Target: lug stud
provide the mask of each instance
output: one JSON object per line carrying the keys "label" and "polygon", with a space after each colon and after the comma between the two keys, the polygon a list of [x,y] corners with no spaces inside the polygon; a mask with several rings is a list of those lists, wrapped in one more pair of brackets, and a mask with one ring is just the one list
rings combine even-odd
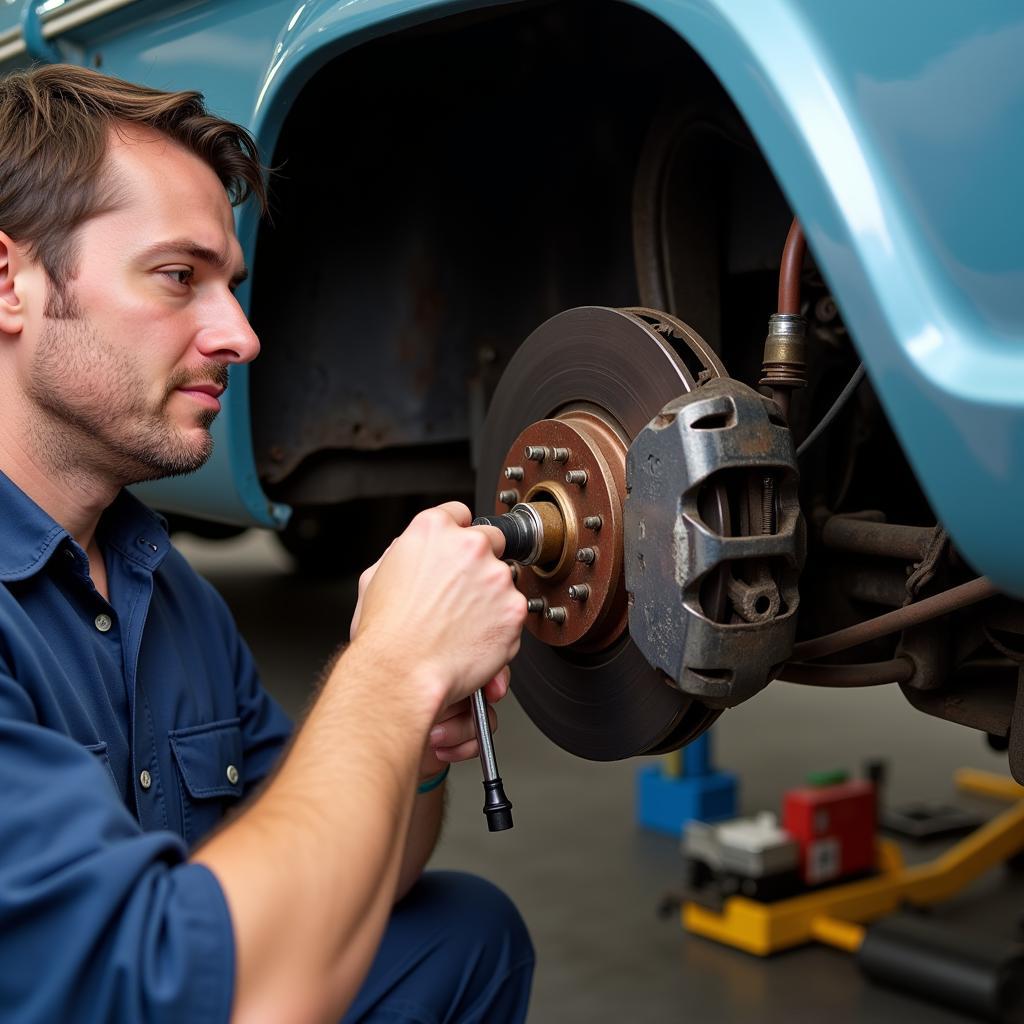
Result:
{"label": "lug stud", "polygon": [[568,594],[570,599],[581,602],[587,600],[590,594],[590,586],[586,584],[571,585],[568,589]]}
{"label": "lug stud", "polygon": [[535,614],[544,612],[544,598],[529,598],[527,601],[527,609],[528,613]]}
{"label": "lug stud", "polygon": [[565,621],[567,616],[566,609],[561,606],[556,606],[548,609],[546,613],[546,618],[558,624],[563,624]]}
{"label": "lug stud", "polygon": [[525,458],[530,461],[543,462],[548,454],[548,449],[542,446],[534,446],[530,445],[525,447],[524,452]]}
{"label": "lug stud", "polygon": [[552,457],[556,463],[564,463],[568,461],[571,454],[569,448],[558,447],[552,448]]}
{"label": "lug stud", "polygon": [[595,549],[591,547],[585,547],[578,550],[576,554],[576,561],[589,565],[593,564],[595,562],[597,555]]}
{"label": "lug stud", "polygon": [[523,480],[524,474],[523,468],[518,466],[511,466],[505,468],[504,474],[506,479],[510,480],[519,481]]}
{"label": "lug stud", "polygon": [[514,506],[518,501],[518,492],[515,490],[503,490],[499,492],[498,498],[499,502],[508,506]]}
{"label": "lug stud", "polygon": [[592,515],[584,518],[583,523],[585,528],[595,531],[599,531],[603,525],[603,521],[601,515]]}
{"label": "lug stud", "polygon": [[566,473],[565,478],[566,483],[573,484],[583,487],[586,485],[588,478],[587,470],[571,470]]}

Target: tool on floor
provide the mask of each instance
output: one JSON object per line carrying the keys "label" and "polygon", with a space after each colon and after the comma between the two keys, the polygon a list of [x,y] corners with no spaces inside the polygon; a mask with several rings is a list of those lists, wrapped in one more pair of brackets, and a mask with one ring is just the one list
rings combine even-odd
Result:
{"label": "tool on floor", "polygon": [[737,813],[738,780],[735,774],[719,770],[714,766],[711,747],[713,730],[709,730],[680,750],[663,755],[660,764],[645,764],[637,770],[635,784],[635,811],[637,823],[642,827],[679,838],[687,822],[695,819],[709,823],[735,818]]}
{"label": "tool on floor", "polygon": [[[690,901],[683,905],[682,922],[688,931],[762,957],[813,940],[854,953],[867,976],[991,1021],[1008,1022],[1024,1018],[1024,958],[1019,951],[939,928],[935,923],[890,916],[903,907],[925,907],[954,897],[983,872],[1017,856],[1024,850],[1024,788],[1011,780],[972,769],[960,769],[955,778],[959,789],[1010,801],[1011,806],[932,861],[906,866],[897,845],[885,839],[877,840],[874,874],[833,884],[820,884],[796,893],[768,892],[762,879],[747,878],[756,895],[726,895],[717,908]],[[819,800],[807,802],[807,791],[796,791],[808,824],[826,829],[844,805],[860,799],[847,782],[825,787]],[[828,836],[817,852],[808,847],[805,868],[840,867],[836,856],[828,857]],[[774,828],[775,846],[762,848],[762,855],[774,854],[787,833]],[[694,837],[703,848],[709,845],[700,827]],[[852,828],[850,839],[864,834],[863,828]],[[739,854],[748,852],[749,834]],[[744,894],[747,887],[740,883],[737,890]]]}

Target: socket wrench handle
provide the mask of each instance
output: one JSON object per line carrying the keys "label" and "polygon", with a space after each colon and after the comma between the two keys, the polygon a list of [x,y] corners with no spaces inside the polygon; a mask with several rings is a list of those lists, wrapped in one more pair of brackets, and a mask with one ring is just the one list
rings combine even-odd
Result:
{"label": "socket wrench handle", "polygon": [[485,800],[483,811],[487,819],[488,830],[492,832],[513,828],[512,805],[504,791],[501,777],[498,773],[489,721],[487,714],[487,707],[482,689],[474,692],[471,697],[479,748],[479,755],[483,773],[483,785],[485,793]]}

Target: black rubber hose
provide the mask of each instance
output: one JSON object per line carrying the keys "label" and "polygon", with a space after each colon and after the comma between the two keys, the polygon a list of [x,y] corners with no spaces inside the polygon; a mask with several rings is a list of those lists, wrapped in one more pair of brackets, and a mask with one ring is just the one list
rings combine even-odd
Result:
{"label": "black rubber hose", "polygon": [[906,917],[898,917],[871,925],[856,956],[864,973],[875,981],[897,988],[933,1002],[996,1022],[1020,1022],[1024,1009],[1024,958],[1019,947],[1010,948],[981,936],[965,936],[961,931],[945,929],[932,920],[925,921]]}

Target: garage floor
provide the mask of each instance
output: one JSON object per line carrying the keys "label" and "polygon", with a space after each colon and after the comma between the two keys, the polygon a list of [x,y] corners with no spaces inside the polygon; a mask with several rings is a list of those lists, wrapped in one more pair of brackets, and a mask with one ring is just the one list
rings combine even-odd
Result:
{"label": "garage floor", "polygon": [[[452,772],[450,815],[434,865],[476,871],[501,885],[518,902],[533,935],[539,958],[530,1018],[531,1024],[642,1024],[668,1021],[779,1024],[913,1021],[917,1024],[953,1024],[963,1017],[866,984],[847,955],[824,948],[806,948],[763,961],[684,934],[675,919],[661,921],[655,913],[660,897],[678,884],[680,869],[674,840],[637,831],[633,816],[633,777],[639,763],[594,764],[567,755],[545,740],[510,698],[502,707],[495,748],[508,793],[515,805],[515,830],[489,835],[481,812],[482,792],[477,764],[464,764]],[[807,771],[841,766],[856,772],[868,757],[887,757],[890,764],[889,798],[897,803],[913,799],[953,799],[950,772],[963,764],[1005,772],[1005,756],[990,752],[978,734],[917,714],[890,688],[848,692],[819,691],[776,683],[715,726],[718,765],[740,774],[742,812],[777,808],[782,790],[801,781]],[[289,560],[270,535],[253,531],[229,542],[210,543],[179,534],[178,546],[227,598],[274,694],[297,715],[324,659],[347,635],[356,582],[312,583],[291,574]],[[967,948],[971,929],[1010,943],[1017,935],[1024,879],[997,871],[935,917],[964,928]],[[998,810],[1000,805],[957,799],[964,804]]]}

